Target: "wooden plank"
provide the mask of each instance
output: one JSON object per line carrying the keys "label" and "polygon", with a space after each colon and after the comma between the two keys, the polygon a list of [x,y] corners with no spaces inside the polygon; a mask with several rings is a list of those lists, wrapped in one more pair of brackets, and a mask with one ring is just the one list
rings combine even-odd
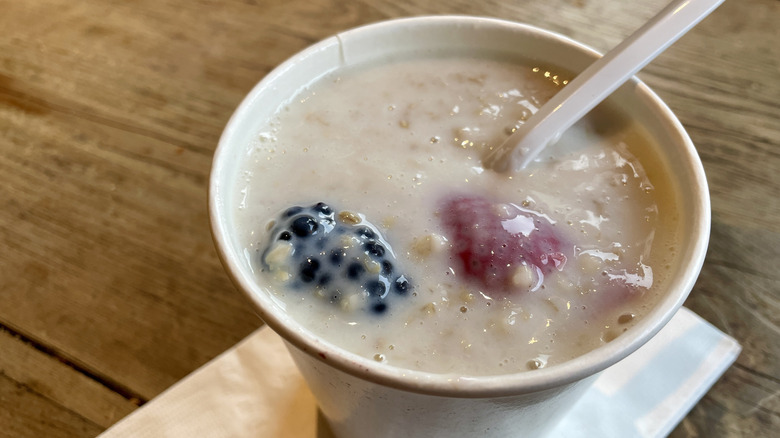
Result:
{"label": "wooden plank", "polygon": [[[205,202],[206,178],[215,141],[235,102],[216,104],[198,97],[208,93],[208,88],[189,84],[192,98],[175,97],[180,81],[172,78],[160,88],[180,107],[164,109],[167,119],[154,122],[160,103],[137,88],[134,100],[123,94],[128,86],[148,82],[152,68],[139,78],[137,60],[109,43],[100,51],[82,36],[89,26],[103,22],[100,14],[94,17],[66,2],[43,4],[23,2],[11,4],[7,10],[30,8],[27,24],[11,26],[13,38],[3,40],[4,53],[16,52],[14,59],[3,61],[0,85],[3,151],[0,164],[5,189],[0,194],[0,235],[5,249],[0,256],[1,272],[18,274],[0,276],[0,323],[42,345],[46,345],[74,365],[118,386],[140,400],[148,400],[249,333],[260,324],[241,295],[233,290],[216,258],[209,236]],[[49,18],[35,7],[59,9],[65,24]],[[124,56],[129,58],[116,64],[99,56]],[[128,26],[142,19],[127,17]],[[212,111],[222,111],[217,122]],[[122,27],[122,14],[114,19]],[[170,54],[163,51],[158,61]]]}
{"label": "wooden plank", "polygon": [[[0,321],[25,336],[63,352],[64,357],[97,374],[128,377],[128,391],[148,400],[197,366],[233,344],[259,324],[240,295],[231,288],[215,256],[208,234],[203,182],[159,160],[127,154],[122,145],[139,144],[153,149],[164,143],[57,111],[31,119],[27,114],[12,132],[19,133],[38,125],[34,147],[30,148],[24,138],[10,138],[11,148],[0,157],[0,168],[11,182],[0,196],[0,221],[6,225],[0,232],[7,249],[0,257],[3,271],[23,274],[0,278],[0,289],[4,304],[0,310]],[[144,376],[145,385],[132,385],[133,375]],[[167,154],[172,157],[188,155],[171,148]],[[61,147],[65,138],[72,142],[69,148]],[[148,368],[166,366],[164,372]],[[88,327],[101,327],[101,331],[90,331]]]}
{"label": "wooden plank", "polygon": [[730,368],[713,388],[670,435],[671,438],[697,437],[774,437],[773,433],[780,428],[780,400],[777,395],[780,391],[780,384],[775,377],[760,375],[740,365]]}
{"label": "wooden plank", "polygon": [[730,369],[677,429],[672,436],[768,436],[769,431],[780,430],[780,377],[778,367],[780,345],[777,341],[780,327],[780,303],[778,296],[780,277],[776,264],[780,257],[780,234],[746,227],[726,225],[716,220],[713,227],[711,243],[702,274],[685,305],[742,344],[743,350],[735,365]]}
{"label": "wooden plank", "polygon": [[36,437],[59,438],[82,438],[93,437],[102,431],[101,427],[49,400],[22,384],[11,379],[0,372],[0,429],[0,437],[5,438]]}
{"label": "wooden plank", "polygon": [[[731,225],[780,231],[780,151],[777,147],[780,128],[780,85],[777,80],[766,80],[780,77],[780,58],[776,43],[780,38],[780,29],[777,25],[777,18],[780,14],[780,3],[766,0],[752,0],[748,9],[742,3],[726,2],[690,34],[686,36],[645,69],[643,76],[678,116],[687,129],[701,156],[709,180],[715,219]],[[734,44],[723,44],[724,37]]]}
{"label": "wooden plank", "polygon": [[15,389],[23,388],[28,392],[34,393],[38,398],[42,397],[61,408],[81,417],[96,426],[106,428],[134,410],[138,404],[139,400],[129,400],[101,384],[95,380],[54,357],[48,352],[39,351],[35,346],[4,330],[0,330],[0,374],[14,382]]}

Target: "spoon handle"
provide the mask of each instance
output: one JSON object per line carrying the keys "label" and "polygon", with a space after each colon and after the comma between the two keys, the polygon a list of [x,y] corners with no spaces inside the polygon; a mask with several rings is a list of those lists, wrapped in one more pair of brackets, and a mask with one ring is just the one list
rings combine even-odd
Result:
{"label": "spoon handle", "polygon": [[639,29],[605,55],[593,63],[561,90],[502,144],[487,155],[484,165],[498,171],[512,170],[519,171],[533,161],[546,146],[593,108],[721,4],[725,0],[674,0]]}

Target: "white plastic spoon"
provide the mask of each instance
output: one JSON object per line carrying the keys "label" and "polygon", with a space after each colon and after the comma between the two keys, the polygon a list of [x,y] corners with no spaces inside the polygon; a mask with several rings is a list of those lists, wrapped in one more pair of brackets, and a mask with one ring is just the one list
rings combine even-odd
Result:
{"label": "white plastic spoon", "polygon": [[725,0],[674,0],[638,30],[601,58],[593,63],[560,91],[515,132],[483,159],[483,166],[502,172],[510,169],[518,171],[524,168],[537,157],[542,150],[637,72],[720,5]]}

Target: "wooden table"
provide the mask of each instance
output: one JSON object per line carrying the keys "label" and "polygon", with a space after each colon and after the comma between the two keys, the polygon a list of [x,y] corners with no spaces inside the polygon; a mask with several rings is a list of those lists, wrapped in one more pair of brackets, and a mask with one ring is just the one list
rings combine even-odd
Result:
{"label": "wooden table", "polygon": [[[411,15],[452,13],[494,16],[549,27],[605,52],[663,7],[667,0],[636,1],[600,0],[497,1],[333,0],[137,0],[0,0],[0,415],[0,437],[88,437],[96,435],[262,325],[245,300],[230,284],[214,252],[208,229],[206,190],[211,157],[222,129],[239,101],[265,73],[298,50],[338,31],[378,20]],[[673,109],[691,134],[704,163],[712,192],[713,226],[709,253],[700,279],[686,305],[743,344],[744,351],[735,364],[674,431],[673,436],[712,437],[769,436],[780,429],[780,152],[780,7],[777,0],[729,1],[650,65],[640,75]]]}

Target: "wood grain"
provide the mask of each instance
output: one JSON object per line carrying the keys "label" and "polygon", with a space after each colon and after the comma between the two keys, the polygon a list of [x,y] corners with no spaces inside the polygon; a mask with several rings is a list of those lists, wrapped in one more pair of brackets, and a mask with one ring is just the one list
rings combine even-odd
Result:
{"label": "wood grain", "polygon": [[105,428],[111,425],[131,412],[137,407],[138,400],[130,400],[106,387],[90,376],[84,374],[55,357],[48,351],[40,351],[39,347],[10,334],[6,331],[0,331],[0,351],[4,352],[0,358],[0,375],[14,382],[14,390],[22,393],[26,391],[44,399],[51,403],[84,419],[84,424]]}
{"label": "wood grain", "polygon": [[30,437],[41,437],[64,438],[94,436],[98,434],[103,428],[51,402],[33,390],[5,376],[0,373],[0,422],[3,426],[0,430],[0,437],[7,438]]}
{"label": "wood grain", "polygon": [[[210,240],[206,207],[206,188],[211,158],[222,129],[240,100],[263,75],[288,57],[312,43],[341,30],[389,18],[429,14],[468,14],[504,18],[546,27],[606,52],[664,6],[666,0],[631,2],[603,0],[498,1],[340,0],[140,0],[132,2],[113,0],[0,0],[0,317],[0,437],[91,437],[244,337],[261,323],[224,274]],[[686,305],[743,344],[742,356],[672,434],[676,437],[770,436],[780,428],[780,273],[780,147],[780,2],[773,0],[729,1],[639,74],[681,118],[702,157],[712,194],[713,224],[711,244],[701,277]]]}

